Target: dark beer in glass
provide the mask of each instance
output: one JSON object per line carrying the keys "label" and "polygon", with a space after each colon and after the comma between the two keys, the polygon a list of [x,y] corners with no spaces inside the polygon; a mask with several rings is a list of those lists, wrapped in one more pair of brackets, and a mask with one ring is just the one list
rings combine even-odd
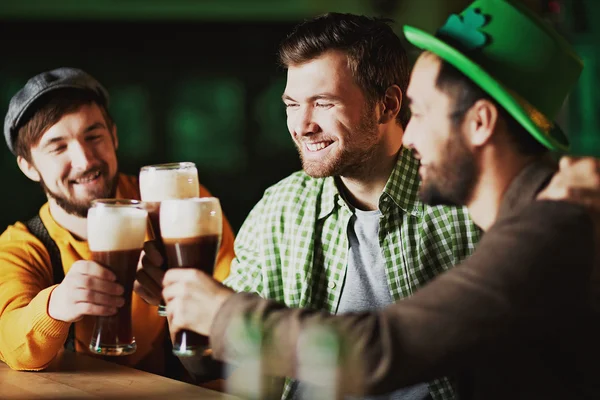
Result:
{"label": "dark beer in glass", "polygon": [[[193,198],[199,196],[199,184],[197,168],[195,164],[191,162],[178,162],[173,163],[150,165],[141,168],[139,178],[139,182],[141,199],[145,202],[148,208],[149,217],[157,247],[164,260],[167,260],[164,245],[162,241],[159,217],[161,203],[163,200]],[[158,315],[165,316],[164,301],[159,306],[158,311]],[[165,262],[163,269],[167,267]]]}
{"label": "dark beer in glass", "polygon": [[147,225],[147,212],[143,203],[135,200],[111,199],[100,199],[93,201],[88,213],[87,221],[88,241],[92,259],[112,271],[116,276],[117,282],[124,287],[123,295],[125,302],[123,306],[119,308],[116,315],[107,317],[97,317],[89,348],[94,353],[111,356],[119,356],[131,354],[136,351],[136,345],[132,330],[131,309],[132,295],[138,261],[144,244]]}
{"label": "dark beer in glass", "polygon": [[[222,214],[219,199],[212,197],[174,200],[166,200],[161,203],[160,214],[161,231],[169,268],[193,268],[201,270],[209,275],[213,274],[222,234]],[[208,347],[208,337],[190,331],[183,330],[176,333],[176,338],[173,347],[173,353],[179,356],[190,356],[203,353]]]}

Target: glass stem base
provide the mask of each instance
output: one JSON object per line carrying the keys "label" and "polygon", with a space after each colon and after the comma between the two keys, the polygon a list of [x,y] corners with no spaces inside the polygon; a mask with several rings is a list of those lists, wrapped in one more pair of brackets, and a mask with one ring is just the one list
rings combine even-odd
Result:
{"label": "glass stem base", "polygon": [[98,343],[92,343],[89,345],[89,349],[92,353],[101,355],[110,356],[125,356],[131,354],[135,352],[137,348],[135,341],[130,344],[116,345],[109,345]]}

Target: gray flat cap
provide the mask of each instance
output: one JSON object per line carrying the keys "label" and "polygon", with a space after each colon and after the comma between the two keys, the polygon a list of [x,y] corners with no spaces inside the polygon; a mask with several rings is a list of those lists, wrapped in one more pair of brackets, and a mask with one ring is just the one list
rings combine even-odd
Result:
{"label": "gray flat cap", "polygon": [[63,67],[54,70],[41,73],[28,80],[24,87],[15,94],[10,101],[4,124],[4,134],[7,145],[11,152],[15,154],[14,146],[17,133],[17,128],[26,112],[38,98],[47,93],[57,89],[66,88],[73,88],[91,91],[97,95],[100,102],[104,105],[108,106],[109,96],[107,91],[97,80],[85,72],[79,69]]}

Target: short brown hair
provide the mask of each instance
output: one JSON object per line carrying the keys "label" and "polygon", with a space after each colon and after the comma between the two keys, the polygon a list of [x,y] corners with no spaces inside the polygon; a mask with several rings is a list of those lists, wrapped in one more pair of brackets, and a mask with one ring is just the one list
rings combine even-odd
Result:
{"label": "short brown hair", "polygon": [[65,115],[76,111],[83,106],[94,103],[98,105],[106,122],[108,129],[112,131],[114,124],[113,120],[104,104],[95,93],[85,90],[69,88],[65,88],[52,91],[38,99],[34,105],[23,118],[23,121],[17,129],[17,133],[15,143],[15,151],[17,155],[31,162],[31,148],[37,144],[41,138],[42,134],[55,124]]}
{"label": "short brown hair", "polygon": [[548,152],[549,150],[539,142],[518,122],[495,100],[491,96],[455,67],[446,61],[440,58],[436,55],[441,64],[435,84],[438,89],[452,98],[454,103],[454,110],[451,114],[451,119],[454,126],[458,126],[463,122],[466,112],[479,100],[485,100],[489,101],[497,108],[499,116],[506,123],[507,133],[516,150],[523,155],[540,155]]}
{"label": "short brown hair", "polygon": [[[349,14],[327,13],[299,24],[281,43],[279,51],[279,62],[286,68],[292,65],[297,65],[311,60],[330,50],[340,50],[347,54],[350,69],[355,80],[369,101],[378,101],[384,98],[386,90],[393,85],[398,85],[404,96],[408,85],[410,74],[410,66],[406,52],[399,39],[390,26],[391,20]],[[402,101],[401,109],[396,119],[404,128],[410,117],[410,113],[406,102]]]}

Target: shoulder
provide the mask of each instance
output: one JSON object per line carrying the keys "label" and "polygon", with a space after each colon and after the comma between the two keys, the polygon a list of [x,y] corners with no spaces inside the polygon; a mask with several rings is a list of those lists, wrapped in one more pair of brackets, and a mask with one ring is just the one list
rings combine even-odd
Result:
{"label": "shoulder", "polygon": [[313,214],[311,210],[315,210],[322,191],[324,179],[316,179],[309,176],[302,171],[298,171],[267,188],[259,201],[253,208],[246,220],[247,224],[249,220],[253,224],[259,221],[264,226],[268,225],[267,221],[277,224],[284,223],[282,221],[297,220],[300,215]]}
{"label": "shoulder", "polygon": [[[552,265],[559,267],[564,279],[575,270],[575,266],[587,264],[593,259],[595,237],[592,218],[583,207],[565,202],[553,201],[534,201],[517,212],[506,215],[501,215],[496,222],[483,236],[476,251],[482,257],[501,260],[508,258],[515,261],[521,268],[529,265],[544,268],[550,273]],[[566,275],[564,269],[566,265],[570,266]]]}
{"label": "shoulder", "polygon": [[593,219],[584,207],[566,202],[560,201],[532,201],[531,203],[516,213],[500,216],[497,221],[486,234],[497,232],[503,233],[522,232],[533,232],[541,238],[545,238],[548,240],[556,240],[572,242],[579,241],[583,238],[593,239]]}
{"label": "shoulder", "polygon": [[140,198],[138,178],[135,176],[119,173],[117,177],[117,189],[118,193],[117,196],[122,198],[139,200]]}
{"label": "shoulder", "polygon": [[564,202],[552,201],[534,201],[516,213],[505,216],[500,216],[497,221],[483,236],[474,254],[474,258],[467,261],[490,270],[490,274],[501,274],[507,271],[522,280],[534,284],[540,285],[542,281],[552,283],[562,287],[560,297],[553,293],[554,297],[564,298],[566,291],[581,287],[582,282],[587,283],[594,259],[595,243],[593,222],[585,208]]}
{"label": "shoulder", "polygon": [[473,222],[466,207],[444,206],[432,206],[424,205],[421,223],[423,229],[448,232],[452,232],[455,234],[459,234],[462,232],[472,235],[478,236],[480,230]]}
{"label": "shoulder", "polygon": [[26,240],[34,237],[28,230],[24,222],[16,221],[13,225],[9,225],[6,229],[0,236],[0,244],[3,244],[15,241],[22,240]]}
{"label": "shoulder", "polygon": [[199,197],[214,197],[214,195],[207,187],[200,183],[199,186]]}
{"label": "shoulder", "polygon": [[203,185],[201,184],[199,184],[199,196],[202,197],[213,197],[212,193]]}
{"label": "shoulder", "polygon": [[22,222],[16,222],[15,224],[8,226],[6,230],[0,235],[0,257],[2,263],[21,264],[30,264],[34,263],[45,265],[49,265],[49,257],[48,252],[40,240],[28,230],[27,226]]}
{"label": "shoulder", "polygon": [[459,262],[472,253],[476,246],[481,236],[481,232],[480,228],[476,226],[470,217],[466,207],[438,206],[424,206],[422,218],[420,222],[419,233],[419,237],[421,241],[421,251],[428,253],[430,257],[433,257],[450,266]]}
{"label": "shoulder", "polygon": [[[17,221],[13,224],[8,226],[4,232],[0,236],[0,245],[4,246],[6,245],[25,242],[28,243],[32,243],[39,242],[34,234],[28,230],[27,223],[28,219]],[[37,214],[44,222],[47,218],[51,218],[48,203],[46,203],[40,207]]]}
{"label": "shoulder", "polygon": [[423,205],[423,216],[425,220],[444,220],[461,221],[471,223],[471,219],[468,212],[467,208],[463,206],[435,206]]}
{"label": "shoulder", "polygon": [[315,196],[319,194],[325,180],[317,178],[312,178],[303,171],[297,171],[266,189],[263,198],[275,200],[289,200],[291,199],[300,200],[308,196]]}

